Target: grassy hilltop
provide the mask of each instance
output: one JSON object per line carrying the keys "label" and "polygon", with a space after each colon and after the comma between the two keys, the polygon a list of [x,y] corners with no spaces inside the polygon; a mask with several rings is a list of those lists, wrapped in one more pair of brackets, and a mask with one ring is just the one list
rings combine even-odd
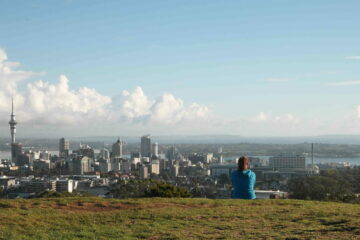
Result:
{"label": "grassy hilltop", "polygon": [[253,201],[239,200],[180,199],[163,199],[159,198],[119,200],[113,199],[89,198],[53,198],[51,199],[16,200],[0,200],[0,239],[360,239],[360,205],[324,202],[289,200],[257,200]]}

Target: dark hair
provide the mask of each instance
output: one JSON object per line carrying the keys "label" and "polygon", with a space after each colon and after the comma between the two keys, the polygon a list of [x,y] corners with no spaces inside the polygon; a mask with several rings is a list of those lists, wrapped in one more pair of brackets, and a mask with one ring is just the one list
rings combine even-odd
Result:
{"label": "dark hair", "polygon": [[247,157],[245,156],[241,156],[238,160],[238,170],[239,170],[243,171],[247,169],[248,165],[248,161],[249,162]]}

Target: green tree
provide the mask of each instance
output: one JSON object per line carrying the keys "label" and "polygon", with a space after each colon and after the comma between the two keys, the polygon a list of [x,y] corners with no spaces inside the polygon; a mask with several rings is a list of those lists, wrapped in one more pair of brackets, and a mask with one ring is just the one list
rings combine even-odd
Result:
{"label": "green tree", "polygon": [[224,186],[228,184],[232,184],[231,183],[229,176],[226,174],[221,174],[218,178],[218,184],[220,184]]}
{"label": "green tree", "polygon": [[170,197],[168,198],[177,197],[183,197],[181,198],[191,197],[191,193],[186,189],[181,187],[179,187],[163,182],[158,181],[154,181],[150,186],[145,192],[145,196],[148,197]]}
{"label": "green tree", "polygon": [[302,199],[316,200],[325,201],[344,201],[348,202],[355,197],[357,182],[356,183],[357,172],[357,168],[353,171],[349,171],[345,170],[330,170],[321,172],[319,176],[310,176],[299,178],[294,178],[289,181],[288,186],[291,198]]}
{"label": "green tree", "polygon": [[155,180],[132,180],[127,182],[122,181],[117,184],[113,186],[110,192],[117,198],[130,198],[151,197],[191,197],[190,193],[187,189],[180,187],[175,186],[161,181]]}

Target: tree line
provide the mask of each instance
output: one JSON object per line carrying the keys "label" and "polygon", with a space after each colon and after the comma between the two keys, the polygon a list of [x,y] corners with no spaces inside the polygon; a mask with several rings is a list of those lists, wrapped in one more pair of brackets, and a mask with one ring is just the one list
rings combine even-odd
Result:
{"label": "tree line", "polygon": [[339,169],[324,170],[320,171],[320,175],[294,178],[289,181],[288,186],[291,198],[300,199],[312,200],[327,201],[336,201],[352,203],[360,203],[360,166],[356,167]]}
{"label": "tree line", "polygon": [[109,193],[113,195],[113,197],[118,198],[130,198],[153,197],[170,197],[168,198],[177,197],[191,197],[192,195],[187,189],[170,184],[166,183],[162,181],[144,179],[146,180],[139,180],[135,179],[137,180],[120,181],[112,186]]}

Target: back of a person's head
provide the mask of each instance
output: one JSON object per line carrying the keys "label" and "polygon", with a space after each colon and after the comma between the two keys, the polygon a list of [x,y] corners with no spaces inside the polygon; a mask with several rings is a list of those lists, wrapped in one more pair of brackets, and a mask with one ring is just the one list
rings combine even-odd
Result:
{"label": "back of a person's head", "polygon": [[245,156],[241,156],[238,160],[238,169],[239,171],[243,171],[247,169],[248,167],[248,158]]}

